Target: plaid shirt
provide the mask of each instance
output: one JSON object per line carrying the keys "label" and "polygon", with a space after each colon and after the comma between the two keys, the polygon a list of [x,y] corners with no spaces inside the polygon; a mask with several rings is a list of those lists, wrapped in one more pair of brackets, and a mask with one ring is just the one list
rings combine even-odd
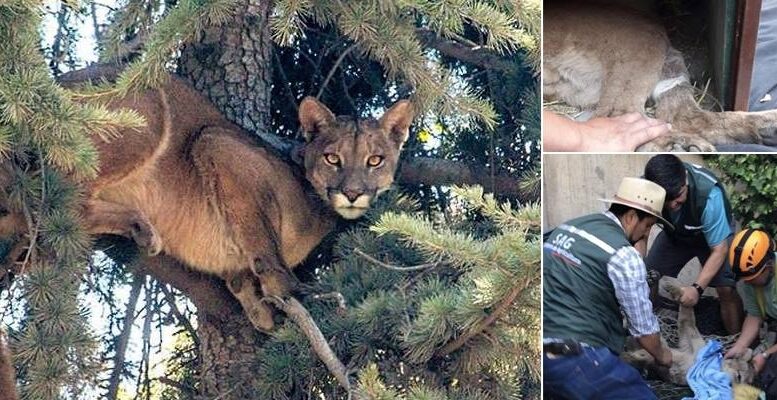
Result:
{"label": "plaid shirt", "polygon": [[[609,277],[613,284],[616,297],[627,320],[630,334],[638,337],[658,333],[660,329],[658,321],[652,310],[652,304],[649,297],[649,288],[646,278],[646,269],[643,259],[637,250],[631,246],[627,246],[618,250],[610,259],[607,265]],[[605,215],[620,225],[618,218],[608,210]]]}

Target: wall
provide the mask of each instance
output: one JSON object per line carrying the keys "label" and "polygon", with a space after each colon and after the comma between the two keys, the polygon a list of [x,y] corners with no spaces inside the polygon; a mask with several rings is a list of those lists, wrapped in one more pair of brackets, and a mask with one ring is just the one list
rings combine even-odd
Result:
{"label": "wall", "polygon": [[[572,218],[604,210],[606,204],[596,199],[613,197],[622,178],[628,176],[641,176],[646,162],[651,158],[652,154],[546,154],[543,161],[543,226],[546,231]],[[705,165],[701,156],[678,154],[681,159],[698,164]]]}

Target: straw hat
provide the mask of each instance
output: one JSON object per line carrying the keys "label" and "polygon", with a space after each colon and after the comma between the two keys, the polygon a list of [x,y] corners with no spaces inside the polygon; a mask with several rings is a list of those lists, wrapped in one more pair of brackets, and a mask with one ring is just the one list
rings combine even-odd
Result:
{"label": "straw hat", "polygon": [[611,199],[598,199],[603,202],[620,204],[643,211],[656,217],[669,227],[673,229],[673,225],[663,218],[662,213],[666,192],[661,186],[651,181],[644,179],[629,177],[622,178],[622,180],[615,196]]}

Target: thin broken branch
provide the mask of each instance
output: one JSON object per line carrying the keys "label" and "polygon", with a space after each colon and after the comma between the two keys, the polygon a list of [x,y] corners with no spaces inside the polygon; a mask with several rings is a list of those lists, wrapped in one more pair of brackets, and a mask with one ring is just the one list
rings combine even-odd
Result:
{"label": "thin broken branch", "polygon": [[388,269],[397,271],[406,272],[424,270],[430,268],[435,267],[439,265],[439,263],[428,263],[419,265],[404,267],[395,266],[381,261],[365,253],[358,248],[354,248],[353,252],[358,255],[374,264]]}
{"label": "thin broken branch", "polygon": [[286,300],[276,297],[267,297],[265,299],[273,304],[287,315],[290,319],[296,323],[303,333],[307,336],[312,348],[315,353],[337,380],[340,385],[349,393],[351,392],[351,384],[348,378],[347,370],[343,364],[331,348],[315,322],[311,316],[301,303],[291,296]]}
{"label": "thin broken branch", "polygon": [[318,92],[315,99],[320,99],[326,87],[336,71],[347,55],[357,47],[356,43],[354,43],[345,50],[341,54],[336,61],[326,77],[322,83]]}

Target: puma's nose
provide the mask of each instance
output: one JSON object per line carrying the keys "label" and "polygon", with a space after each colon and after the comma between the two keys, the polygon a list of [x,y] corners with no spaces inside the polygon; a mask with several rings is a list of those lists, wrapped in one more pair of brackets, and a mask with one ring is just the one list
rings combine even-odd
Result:
{"label": "puma's nose", "polygon": [[362,195],[364,194],[364,191],[352,189],[343,189],[342,192],[349,201],[353,203],[355,201]]}

